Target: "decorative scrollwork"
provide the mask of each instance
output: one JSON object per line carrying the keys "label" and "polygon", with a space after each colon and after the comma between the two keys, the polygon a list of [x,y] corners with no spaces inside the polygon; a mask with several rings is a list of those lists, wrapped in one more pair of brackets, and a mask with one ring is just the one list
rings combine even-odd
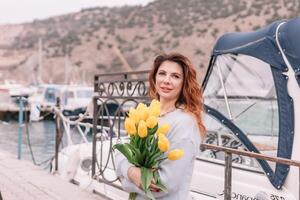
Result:
{"label": "decorative scrollwork", "polygon": [[[94,110],[95,108],[93,119],[93,126],[98,128],[93,129],[93,159],[92,168],[92,176],[96,176],[106,182],[113,182],[118,179],[110,180],[104,175],[109,162],[113,161],[113,151],[109,150],[108,155],[103,155],[103,152],[98,150],[103,148],[103,138],[109,139],[110,147],[112,146],[112,138],[119,138],[123,134],[122,131],[124,128],[124,120],[130,107],[136,107],[139,102],[145,102],[149,101],[148,95],[148,79],[139,77],[138,76],[149,74],[145,70],[144,72],[128,73],[124,73],[101,75],[95,77],[94,90],[98,94],[94,103]],[[101,155],[96,156],[96,152],[100,152]],[[95,172],[97,166],[99,171]],[[116,78],[116,76],[121,76],[121,78]],[[101,141],[100,143],[96,141]]]}
{"label": "decorative scrollwork", "polygon": [[[206,137],[205,142],[205,143],[210,144],[218,145],[221,146],[236,149],[238,149],[242,148],[243,150],[247,150],[240,141],[238,141],[235,137],[230,134],[222,134],[215,132],[209,132]],[[253,166],[254,164],[252,160],[250,160],[243,156],[238,155],[234,155],[232,159],[233,164],[234,163],[245,164],[243,165]],[[220,159],[220,160],[224,160],[224,153],[220,151],[208,150],[203,150],[206,151],[205,155],[211,158]]]}
{"label": "decorative scrollwork", "polygon": [[[112,80],[106,81],[101,81],[99,77],[95,83],[95,92],[97,92],[98,93],[100,97],[112,97],[110,96],[119,97],[136,97],[147,96],[148,92],[148,80],[144,78],[145,79],[130,79],[128,78],[124,79],[124,78],[119,80],[117,79],[112,78]],[[125,72],[123,77],[127,77],[129,76],[125,76],[126,74]],[[103,77],[104,75],[100,76]]]}
{"label": "decorative scrollwork", "polygon": [[96,90],[99,94],[100,96],[104,94],[103,93],[105,92],[105,85],[103,83],[99,83],[96,88]]}

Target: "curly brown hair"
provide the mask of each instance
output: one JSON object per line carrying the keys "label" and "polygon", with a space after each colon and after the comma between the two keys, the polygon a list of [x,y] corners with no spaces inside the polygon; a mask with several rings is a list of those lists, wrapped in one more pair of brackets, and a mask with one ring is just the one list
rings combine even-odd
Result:
{"label": "curly brown hair", "polygon": [[206,129],[203,123],[202,115],[203,109],[204,111],[203,105],[203,101],[202,90],[199,85],[197,81],[197,75],[196,71],[191,62],[188,58],[178,53],[172,53],[170,54],[162,54],[156,57],[153,64],[152,70],[150,71],[149,78],[150,87],[149,90],[149,96],[152,98],[159,99],[160,98],[157,92],[155,87],[156,77],[157,72],[159,68],[163,62],[168,61],[174,62],[178,64],[182,67],[183,73],[183,84],[181,92],[176,102],[175,106],[178,107],[183,104],[185,110],[193,114],[197,121],[201,136],[204,138],[206,134]]}

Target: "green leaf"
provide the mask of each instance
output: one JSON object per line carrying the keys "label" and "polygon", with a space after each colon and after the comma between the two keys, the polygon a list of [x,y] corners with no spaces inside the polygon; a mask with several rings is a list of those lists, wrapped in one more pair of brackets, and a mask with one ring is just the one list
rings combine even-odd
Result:
{"label": "green leaf", "polygon": [[159,182],[155,184],[160,190],[166,193],[167,193],[167,188],[160,182]]}
{"label": "green leaf", "polygon": [[130,144],[128,144],[128,148],[130,148],[130,149],[133,153],[138,155],[139,157],[141,153],[139,149],[139,148],[136,147]]}
{"label": "green leaf", "polygon": [[138,193],[133,193],[132,191],[129,195],[129,196],[128,200],[136,200],[137,194]]}
{"label": "green leaf", "polygon": [[115,144],[113,147],[113,148],[118,150],[127,158],[130,163],[132,163],[133,155],[133,154],[129,147],[128,148],[128,143],[124,143],[126,144]]}
{"label": "green leaf", "polygon": [[158,128],[158,123],[156,126],[152,128],[148,128],[148,134],[153,135],[155,132],[156,134],[156,132]]}
{"label": "green leaf", "polygon": [[158,148],[158,143],[157,145],[158,141],[158,138],[156,138],[153,136],[152,146],[151,147],[150,151],[151,153],[155,152],[160,151]]}
{"label": "green leaf", "polygon": [[149,152],[151,148],[152,148],[154,136],[152,135],[151,135],[147,137],[145,142],[146,144],[146,148]]}
{"label": "green leaf", "polygon": [[151,189],[147,189],[145,192],[146,196],[151,200],[155,200],[155,198],[151,191],[149,190]]}
{"label": "green leaf", "polygon": [[140,138],[140,139],[138,147],[140,150],[145,148],[145,144],[148,137],[144,138]]}
{"label": "green leaf", "polygon": [[142,189],[146,192],[148,190],[151,183],[152,178],[153,180],[153,175],[152,171],[147,168],[143,167],[141,167],[141,175]]}
{"label": "green leaf", "polygon": [[143,149],[141,149],[141,153],[142,159],[143,160],[142,164],[144,167],[147,159],[148,153],[148,152],[145,148]]}
{"label": "green leaf", "polygon": [[141,166],[138,161],[139,156],[141,156],[137,153],[139,152],[134,151],[134,150],[131,146],[130,144],[126,143],[122,144],[116,144],[112,147],[115,149],[119,150],[127,159],[130,163],[138,167],[140,167]]}
{"label": "green leaf", "polygon": [[157,162],[158,158],[160,158],[163,154],[163,153],[159,151],[151,155],[149,159],[148,160],[147,164],[146,162],[147,166],[147,167],[151,168],[155,167],[154,166]]}
{"label": "green leaf", "polygon": [[156,168],[153,172],[153,178],[155,181],[156,184],[157,182],[157,181],[159,178],[159,174],[157,169]]}
{"label": "green leaf", "polygon": [[130,141],[129,143],[133,145],[134,145],[134,144],[135,140],[134,142],[135,138],[134,136],[131,136]]}
{"label": "green leaf", "polygon": [[132,136],[132,137],[130,141],[130,144],[136,147],[138,146],[139,140],[139,136],[136,135]]}
{"label": "green leaf", "polygon": [[130,150],[132,153],[132,164],[136,165],[137,166],[141,166],[142,160],[142,158],[140,150],[133,146],[133,145],[127,143],[125,144],[128,149],[130,149]]}
{"label": "green leaf", "polygon": [[135,147],[138,148],[139,148],[141,143],[141,139],[137,134],[136,137],[136,142],[134,144]]}
{"label": "green leaf", "polygon": [[166,193],[167,193],[167,189],[162,183],[160,179],[159,174],[157,170],[156,169],[153,173],[153,177],[155,182],[155,185],[162,191]]}

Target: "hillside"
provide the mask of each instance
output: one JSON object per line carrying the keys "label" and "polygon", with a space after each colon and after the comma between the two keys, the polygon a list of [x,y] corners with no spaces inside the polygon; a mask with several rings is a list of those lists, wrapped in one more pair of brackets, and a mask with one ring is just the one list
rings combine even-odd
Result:
{"label": "hillside", "polygon": [[[0,25],[0,79],[12,79],[29,83],[39,82],[37,74],[41,73],[41,79],[45,82],[61,83],[66,82],[92,82],[94,74],[121,71],[149,69],[154,56],[161,52],[180,52],[190,57],[202,76],[204,74],[214,42],[219,36],[227,32],[240,31],[251,31],[279,19],[287,19],[296,16],[300,10],[300,4],[298,0],[215,0],[211,1],[205,0],[157,0],[145,6],[127,6],[110,8],[104,7],[86,9],[76,13],[72,13],[43,20],[37,20],[30,23],[14,25]],[[41,41],[43,52],[41,57],[37,54],[39,47],[39,40]],[[39,58],[42,65],[42,69],[38,68]]]}

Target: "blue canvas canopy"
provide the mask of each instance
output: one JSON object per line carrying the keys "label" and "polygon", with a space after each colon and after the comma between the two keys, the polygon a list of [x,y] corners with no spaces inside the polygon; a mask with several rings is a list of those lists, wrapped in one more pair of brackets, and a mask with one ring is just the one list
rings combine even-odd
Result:
{"label": "blue canvas canopy", "polygon": [[[243,54],[255,57],[260,59],[264,61],[274,67],[283,71],[287,71],[287,67],[283,59],[279,49],[276,43],[276,29],[278,25],[285,21],[277,21],[256,31],[243,33],[232,33],[226,34],[219,38],[213,49],[213,54],[214,56],[227,53],[239,54]],[[300,33],[300,17],[297,17],[283,24],[279,29],[279,41],[284,51],[296,74],[298,83],[300,87],[300,39],[299,41]]]}
{"label": "blue canvas canopy", "polygon": [[[212,57],[209,69],[204,81],[203,86],[205,87],[210,75],[210,69],[213,65],[216,57],[223,54],[241,54],[251,56],[259,59],[270,65],[275,84],[278,104],[279,120],[279,131],[277,156],[280,157],[289,159],[291,158],[294,135],[294,111],[293,102],[287,91],[287,77],[282,72],[288,71],[288,66],[283,57],[282,52],[283,52],[295,73],[295,77],[300,88],[300,17],[298,17],[288,21],[283,20],[274,22],[271,24],[252,32],[237,33],[229,33],[224,35],[217,40],[212,52]],[[280,190],[287,176],[289,169],[289,165],[276,164],[276,168],[274,172],[265,160],[258,160],[258,161],[264,170],[273,186]],[[259,152],[242,131],[232,122],[228,121],[228,127],[232,130],[234,130],[239,133],[238,137],[241,141],[248,149],[250,151]],[[216,111],[212,112],[214,109],[206,106],[206,109],[217,118],[222,122],[226,121],[225,117]],[[279,43],[275,40],[278,39]]]}
{"label": "blue canvas canopy", "polygon": [[299,87],[300,85],[300,38],[299,40],[300,34],[300,17],[298,17],[285,23],[280,27],[279,32],[279,40],[282,47],[284,51],[286,56],[295,72],[296,79],[298,83]]}

